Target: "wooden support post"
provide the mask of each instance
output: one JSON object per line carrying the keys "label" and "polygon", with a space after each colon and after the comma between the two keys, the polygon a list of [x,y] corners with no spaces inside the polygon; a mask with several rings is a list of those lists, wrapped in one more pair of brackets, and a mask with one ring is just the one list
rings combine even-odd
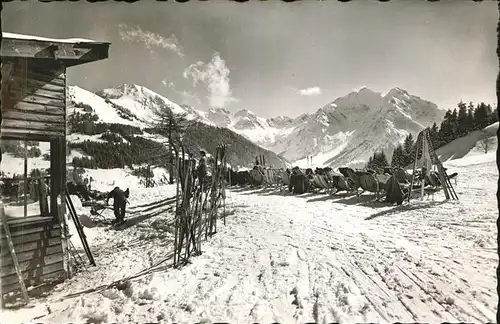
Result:
{"label": "wooden support post", "polygon": [[71,243],[67,226],[63,207],[60,201],[57,206],[58,210],[58,214],[60,218],[59,222],[61,230],[61,239],[63,254],[63,267],[67,278],[72,278],[72,267],[71,260],[69,257],[70,247]]}
{"label": "wooden support post", "polygon": [[177,164],[176,173],[176,179],[175,177],[176,185],[176,202],[175,213],[174,232],[175,230],[174,236],[175,234],[174,241],[174,248],[173,261],[174,269],[177,265],[177,254],[176,252],[178,248],[178,239],[179,217],[179,184],[180,180],[179,175],[180,165],[180,161],[178,155],[176,155],[176,166]]}
{"label": "wooden support post", "polygon": [[417,138],[416,144],[416,148],[415,159],[413,167],[412,178],[410,185],[410,190],[408,194],[408,202],[409,202],[411,198],[411,194],[413,190],[413,186],[415,181],[415,175],[417,163],[418,160],[417,159],[419,152],[421,140],[421,136],[419,135]]}
{"label": "wooden support post", "polygon": [[28,171],[27,152],[27,142],[28,141],[24,140],[24,217],[27,217],[27,207],[28,201],[27,197],[28,193]]}
{"label": "wooden support post", "polygon": [[50,181],[50,209],[51,215],[55,218],[57,218],[59,214],[58,211],[58,207],[57,198],[60,192],[60,180],[59,182],[60,177],[57,160],[59,150],[57,141],[53,139],[50,143],[50,168],[51,172]]}
{"label": "wooden support post", "polygon": [[422,141],[421,145],[422,149],[421,158],[422,165],[421,166],[421,179],[422,177],[421,183],[420,198],[421,202],[424,198],[425,188],[425,183],[426,179],[425,177],[427,172],[425,164],[426,156],[426,141],[425,136],[422,136]]}
{"label": "wooden support post", "polygon": [[12,239],[8,222],[7,218],[5,214],[3,203],[0,203],[0,216],[4,226],[4,230],[7,238],[10,253],[13,263],[18,279],[25,303],[25,304],[29,304],[29,298],[19,265],[17,257]]}
{"label": "wooden support post", "polygon": [[226,177],[227,167],[226,158],[227,150],[226,145],[223,146],[224,152],[223,150],[222,165],[223,175],[222,182],[222,189],[223,209],[223,222],[225,227],[226,225],[226,208],[225,204],[226,188],[225,183],[226,183],[225,179],[226,181],[225,175]]}

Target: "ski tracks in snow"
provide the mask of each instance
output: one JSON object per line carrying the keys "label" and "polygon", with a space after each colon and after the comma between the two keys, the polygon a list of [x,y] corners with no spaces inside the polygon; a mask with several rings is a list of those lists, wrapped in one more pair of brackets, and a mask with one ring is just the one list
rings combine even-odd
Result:
{"label": "ski tracks in snow", "polygon": [[[212,270],[216,275],[199,283],[206,292],[204,296],[193,297],[202,313],[191,316],[203,315],[213,321],[230,319],[245,322],[332,322],[373,321],[377,322],[416,321],[440,322],[447,321],[491,321],[494,317],[494,285],[478,277],[478,286],[467,282],[468,275],[455,254],[448,260],[442,258],[443,247],[436,249],[440,243],[438,237],[419,235],[410,220],[398,227],[373,225],[364,219],[373,209],[356,207],[349,211],[347,206],[337,206],[331,202],[317,203],[311,209],[304,197],[270,196],[264,198],[257,193],[253,195],[234,195],[237,202],[244,202],[248,207],[238,212],[238,218],[231,219],[226,227],[207,243],[205,254],[199,258],[206,258],[204,272]],[[427,224],[420,217],[429,212],[423,209],[420,216],[412,214],[413,220]],[[208,296],[207,302],[202,302]]]}
{"label": "ski tracks in snow", "polygon": [[[379,322],[493,322],[496,313],[495,268],[497,261],[494,246],[496,206],[494,202],[494,190],[485,191],[480,184],[475,183],[464,190],[457,186],[457,191],[467,191],[469,195],[462,195],[460,202],[414,202],[410,205],[397,207],[365,204],[348,204],[345,200],[306,195],[294,196],[262,190],[231,192],[227,201],[236,211],[235,215],[227,218],[227,226],[220,226],[218,233],[202,244],[203,254],[192,259],[192,263],[181,268],[149,274],[131,282],[125,291],[110,290],[84,296],[85,304],[110,304],[114,312],[106,319],[111,322],[135,322],[160,321],[185,323],[198,322],[278,322],[282,323]],[[459,170],[464,182],[495,177],[495,165]],[[54,311],[47,319],[62,322],[75,319],[77,313],[57,309],[55,304]],[[158,255],[168,253],[158,246],[153,254]],[[482,201],[477,200],[482,191]]]}

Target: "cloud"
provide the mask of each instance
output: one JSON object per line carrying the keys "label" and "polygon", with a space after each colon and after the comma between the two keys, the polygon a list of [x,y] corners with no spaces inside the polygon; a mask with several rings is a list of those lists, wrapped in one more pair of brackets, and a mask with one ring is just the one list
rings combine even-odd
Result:
{"label": "cloud", "polygon": [[169,82],[165,81],[167,80],[162,80],[162,84],[166,87],[168,88],[175,89],[175,83],[171,81]]}
{"label": "cloud", "polygon": [[175,83],[171,81],[169,83],[166,79],[162,80],[162,84],[167,88],[168,88],[172,90],[178,95],[179,95],[181,99],[183,104],[188,104],[186,105],[194,106],[201,105],[201,100],[196,96],[188,91],[184,90],[181,91],[176,88]]}
{"label": "cloud", "polygon": [[182,58],[184,55],[183,50],[179,44],[177,39],[174,34],[167,38],[155,33],[147,31],[143,31],[140,27],[130,27],[125,24],[119,24],[119,29],[118,29],[121,39],[128,42],[143,42],[148,49],[152,49],[153,46],[162,48],[168,50],[172,51]]}
{"label": "cloud", "polygon": [[201,105],[201,100],[196,96],[189,92],[190,91],[179,91],[177,92],[181,95],[183,102],[184,103],[188,105],[193,106]]}
{"label": "cloud", "polygon": [[209,103],[212,108],[224,108],[228,103],[237,101],[237,99],[232,96],[229,77],[230,71],[227,67],[224,60],[221,58],[220,53],[214,52],[211,62],[205,63],[200,61],[191,65],[184,70],[183,76],[187,79],[192,78],[194,87],[200,82],[203,82],[206,86],[209,92],[209,96],[207,96]]}
{"label": "cloud", "polygon": [[315,87],[311,87],[303,89],[298,90],[298,94],[304,96],[313,96],[321,94],[321,88],[320,88],[316,86]]}

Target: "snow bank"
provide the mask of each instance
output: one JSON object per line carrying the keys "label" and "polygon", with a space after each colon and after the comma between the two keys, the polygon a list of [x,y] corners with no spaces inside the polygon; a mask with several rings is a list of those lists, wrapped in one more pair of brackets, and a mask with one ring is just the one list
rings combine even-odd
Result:
{"label": "snow bank", "polygon": [[484,141],[488,141],[488,150],[491,152],[495,151],[497,147],[496,133],[498,129],[499,124],[498,122],[491,125],[482,130],[474,131],[463,137],[459,138],[436,150],[436,152],[442,162],[452,159],[459,159],[471,153],[473,154],[480,153],[484,154]]}

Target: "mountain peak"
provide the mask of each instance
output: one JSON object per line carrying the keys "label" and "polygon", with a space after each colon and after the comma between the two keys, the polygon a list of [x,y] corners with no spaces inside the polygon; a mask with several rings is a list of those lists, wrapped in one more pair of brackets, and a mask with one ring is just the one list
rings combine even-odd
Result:
{"label": "mountain peak", "polygon": [[366,86],[364,86],[360,87],[356,92],[358,93],[367,92],[375,93],[374,91],[370,89]]}
{"label": "mountain peak", "polygon": [[336,99],[336,100],[329,104],[328,108],[343,107],[349,108],[350,107],[368,106],[369,107],[379,107],[381,103],[382,99],[380,94],[366,87],[363,87],[358,90],[352,92],[345,96]]}
{"label": "mountain peak", "polygon": [[391,97],[399,95],[404,95],[409,97],[409,93],[405,90],[399,87],[395,87],[391,89],[386,93],[382,95],[384,98]]}
{"label": "mountain peak", "polygon": [[220,113],[228,115],[232,114],[227,109],[223,108],[212,108],[208,110],[210,111],[208,112],[213,113]]}
{"label": "mountain peak", "polygon": [[234,114],[235,117],[254,117],[257,115],[251,111],[247,109],[242,109]]}

